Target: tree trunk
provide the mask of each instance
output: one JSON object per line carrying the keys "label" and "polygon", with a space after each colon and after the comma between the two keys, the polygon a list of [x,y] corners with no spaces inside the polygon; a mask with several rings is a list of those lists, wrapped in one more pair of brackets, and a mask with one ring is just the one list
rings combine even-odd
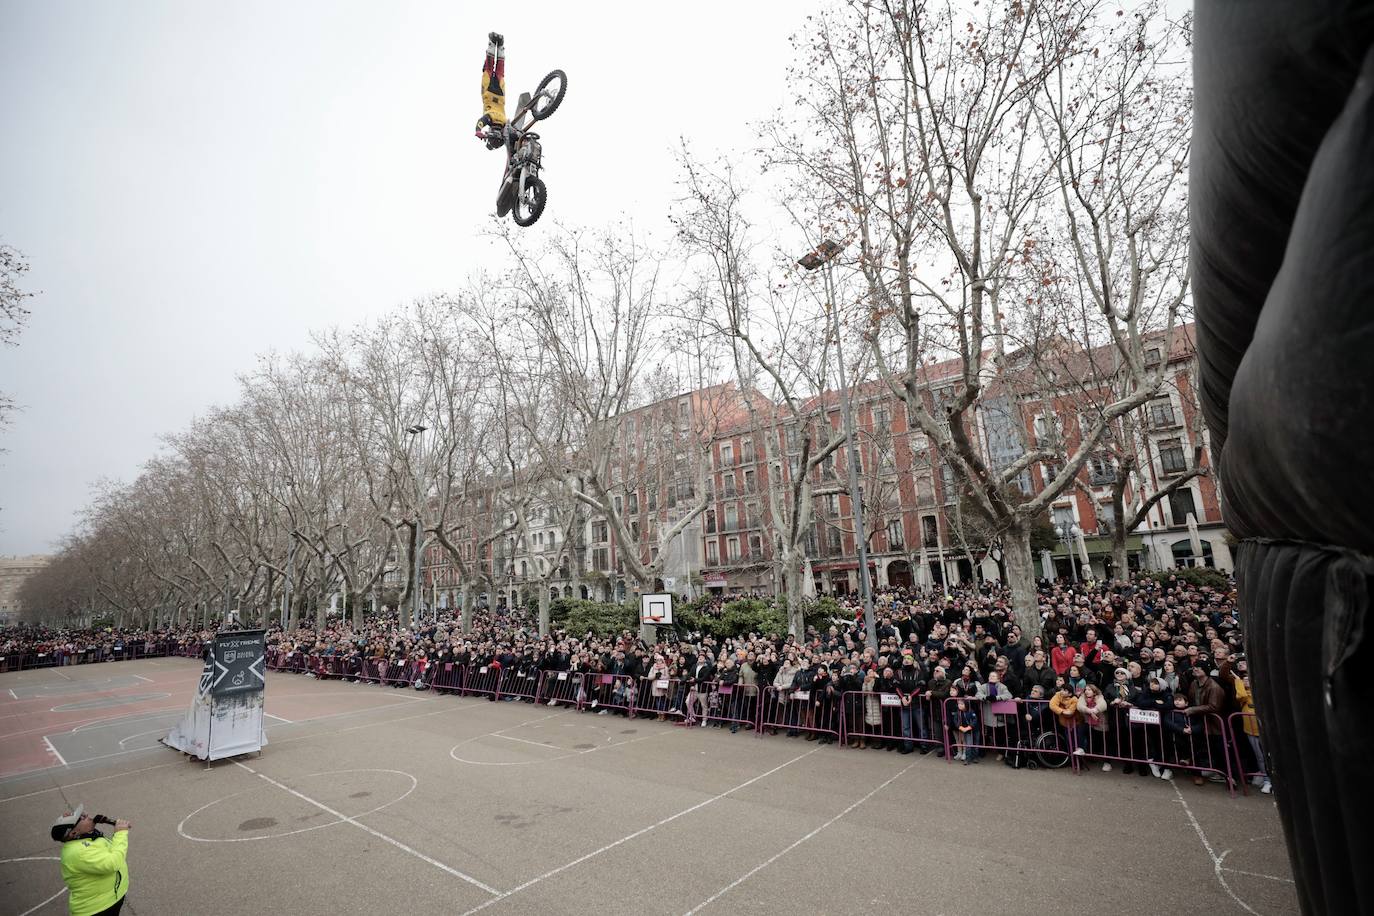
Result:
{"label": "tree trunk", "polygon": [[785,550],[784,555],[784,562],[786,573],[787,607],[789,633],[801,638],[805,634],[802,572],[792,550]]}
{"label": "tree trunk", "polygon": [[1029,537],[1029,531],[1019,526],[1013,526],[1006,531],[1003,538],[1005,559],[1015,617],[1026,640],[1042,634],[1042,626],[1034,573],[1034,566]]}
{"label": "tree trunk", "polygon": [[351,592],[349,598],[349,604],[351,609],[353,628],[359,631],[363,626],[363,599],[361,593]]}
{"label": "tree trunk", "polygon": [[465,579],[462,586],[461,603],[461,629],[464,637],[470,636],[472,620],[471,609],[473,598],[473,583],[469,580]]}
{"label": "tree trunk", "polygon": [[1121,525],[1113,525],[1112,529],[1111,552],[1113,567],[1112,573],[1115,580],[1126,581],[1129,577],[1129,567],[1127,545],[1127,533]]}
{"label": "tree trunk", "polygon": [[550,628],[550,609],[551,601],[549,588],[546,582],[541,587],[539,602],[539,616],[538,620],[539,632],[540,637],[543,638],[547,636]]}

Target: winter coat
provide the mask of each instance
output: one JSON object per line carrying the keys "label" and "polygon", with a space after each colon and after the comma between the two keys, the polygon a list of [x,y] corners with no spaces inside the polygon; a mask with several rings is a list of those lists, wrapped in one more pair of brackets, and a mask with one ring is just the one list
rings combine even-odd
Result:
{"label": "winter coat", "polygon": [[1060,725],[1067,728],[1076,725],[1080,720],[1077,699],[1070,693],[1059,691],[1054,694],[1050,701],[1050,709],[1058,718]]}
{"label": "winter coat", "polygon": [[1106,715],[1107,703],[1101,694],[1097,695],[1094,701],[1089,702],[1086,695],[1077,698],[1076,704],[1078,712],[1088,726],[1100,732],[1106,732],[1108,728],[1108,719]]}

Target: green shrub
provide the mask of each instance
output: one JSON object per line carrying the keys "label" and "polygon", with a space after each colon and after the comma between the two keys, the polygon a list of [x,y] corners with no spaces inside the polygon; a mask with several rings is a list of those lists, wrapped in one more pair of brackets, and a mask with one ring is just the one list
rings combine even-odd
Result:
{"label": "green shrub", "polygon": [[551,622],[571,635],[580,636],[590,631],[599,636],[607,636],[617,634],[625,630],[635,631],[638,626],[638,611],[637,606],[596,602],[582,599],[560,598],[551,602],[550,609]]}
{"label": "green shrub", "polygon": [[764,635],[775,636],[785,633],[787,629],[786,614],[770,602],[754,598],[745,598],[725,603],[719,616],[702,615],[701,626],[705,631],[718,639],[742,636],[752,632]]}

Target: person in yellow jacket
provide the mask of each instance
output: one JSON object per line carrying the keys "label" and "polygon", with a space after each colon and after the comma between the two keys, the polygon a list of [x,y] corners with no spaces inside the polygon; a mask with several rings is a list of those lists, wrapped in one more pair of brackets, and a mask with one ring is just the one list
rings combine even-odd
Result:
{"label": "person in yellow jacket", "polygon": [[1258,770],[1252,779],[1252,784],[1260,785],[1260,791],[1264,794],[1271,794],[1272,784],[1267,773],[1264,752],[1260,742],[1258,720],[1255,711],[1249,676],[1234,678],[1237,705],[1243,717],[1242,727],[1252,750]]}
{"label": "person in yellow jacket", "polygon": [[79,805],[75,810],[64,814],[54,822],[51,833],[53,839],[62,843],[61,862],[62,877],[69,891],[68,902],[70,916],[116,916],[122,908],[129,888],[129,877],[127,861],[129,821],[115,820],[113,837],[105,837],[96,827],[94,818],[84,812],[84,806]]}

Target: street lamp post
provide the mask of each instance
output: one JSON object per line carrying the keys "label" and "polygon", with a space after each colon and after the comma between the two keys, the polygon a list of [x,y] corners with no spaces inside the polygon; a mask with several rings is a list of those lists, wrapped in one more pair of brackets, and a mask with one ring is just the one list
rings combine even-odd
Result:
{"label": "street lamp post", "polygon": [[858,477],[858,453],[841,339],[841,332],[833,278],[833,262],[843,250],[843,246],[826,238],[817,248],[798,261],[799,265],[810,272],[823,267],[825,290],[835,338],[840,405],[847,446],[848,486],[855,529],[855,537],[859,563],[859,585],[865,613],[866,638],[869,648],[877,648],[876,627],[868,569],[868,560],[862,504],[862,494]]}
{"label": "street lamp post", "polygon": [[1073,583],[1077,584],[1079,580],[1074,554],[1074,550],[1077,539],[1082,533],[1082,529],[1076,524],[1065,522],[1055,526],[1055,530],[1060,540],[1065,544],[1070,562]]}

